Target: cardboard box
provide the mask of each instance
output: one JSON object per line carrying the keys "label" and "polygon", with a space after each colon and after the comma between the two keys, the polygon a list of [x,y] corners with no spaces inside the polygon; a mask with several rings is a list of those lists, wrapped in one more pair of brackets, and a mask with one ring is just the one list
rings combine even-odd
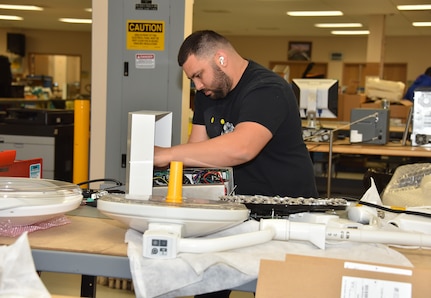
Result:
{"label": "cardboard box", "polygon": [[413,104],[411,101],[407,100],[402,100],[397,104],[392,104],[391,102],[390,109],[390,117],[394,119],[400,119],[405,123],[408,117],[409,113],[410,110]]}
{"label": "cardboard box", "polygon": [[[390,103],[390,118],[393,119],[400,119],[402,123],[406,123],[409,113],[409,111],[412,106],[412,102],[408,100],[402,100],[398,103]],[[382,108],[382,102],[381,100],[377,100],[375,101],[369,101],[362,103],[361,103],[360,107],[363,108]]]}
{"label": "cardboard box", "polygon": [[366,98],[364,94],[340,94],[339,97],[340,97],[339,104],[339,117],[338,117],[340,121],[350,121],[350,116],[351,110],[355,108],[359,108],[366,100]]}
{"label": "cardboard box", "polygon": [[310,297],[330,298],[339,297],[343,298],[364,297],[383,297],[424,298],[429,297],[431,289],[429,278],[431,274],[431,269],[412,267],[406,267],[329,258],[305,256],[288,254],[285,261],[261,260],[256,292],[256,298],[305,298]]}
{"label": "cardboard box", "polygon": [[368,101],[361,103],[360,108],[375,109],[377,109],[382,108],[382,104],[381,100],[377,100],[375,101]]}

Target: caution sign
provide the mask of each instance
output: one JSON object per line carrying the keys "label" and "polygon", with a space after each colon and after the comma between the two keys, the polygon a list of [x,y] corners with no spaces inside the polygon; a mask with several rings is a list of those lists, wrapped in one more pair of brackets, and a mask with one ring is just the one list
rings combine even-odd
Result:
{"label": "caution sign", "polygon": [[164,21],[155,21],[133,20],[129,20],[127,23],[127,50],[154,50],[163,51],[164,49],[165,25]]}

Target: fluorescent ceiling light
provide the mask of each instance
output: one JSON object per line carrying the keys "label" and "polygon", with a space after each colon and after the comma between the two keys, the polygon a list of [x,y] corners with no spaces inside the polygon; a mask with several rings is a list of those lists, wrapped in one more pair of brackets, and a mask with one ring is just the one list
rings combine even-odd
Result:
{"label": "fluorescent ceiling light", "polygon": [[353,28],[362,27],[362,24],[360,23],[318,23],[313,26],[320,28]]}
{"label": "fluorescent ceiling light", "polygon": [[338,30],[334,30],[336,31],[331,31],[331,34],[338,35],[366,35],[370,34],[370,31],[368,30],[344,30],[342,31]]}
{"label": "fluorescent ceiling light", "polygon": [[344,14],[340,11],[289,11],[285,13],[290,16],[341,16]]}
{"label": "fluorescent ceiling light", "polygon": [[413,26],[418,27],[427,27],[431,26],[431,22],[413,22],[413,24],[412,22]]}
{"label": "fluorescent ceiling light", "polygon": [[23,20],[23,18],[18,16],[6,15],[0,15],[0,20]]}
{"label": "fluorescent ceiling light", "polygon": [[431,4],[426,4],[422,5],[398,5],[397,8],[399,10],[431,10]]}
{"label": "fluorescent ceiling light", "polygon": [[0,4],[0,9],[20,10],[27,10],[38,11],[42,11],[43,9],[44,8],[32,5],[14,5],[4,4]]}
{"label": "fluorescent ceiling light", "polygon": [[90,24],[92,23],[92,19],[84,19],[68,18],[60,18],[59,21],[69,23],[86,24]]}

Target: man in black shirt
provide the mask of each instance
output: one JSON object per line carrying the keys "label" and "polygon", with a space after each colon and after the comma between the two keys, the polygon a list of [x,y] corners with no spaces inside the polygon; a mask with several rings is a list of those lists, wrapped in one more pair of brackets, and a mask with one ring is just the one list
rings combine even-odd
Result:
{"label": "man in black shirt", "polygon": [[[290,86],[282,77],[250,60],[245,59],[239,55],[228,40],[214,31],[205,30],[196,32],[186,38],[179,51],[178,62],[186,74],[193,82],[198,92],[195,97],[193,123],[192,130],[187,144],[183,144],[167,148],[155,147],[154,165],[162,167],[169,165],[170,161],[182,161],[184,166],[207,167],[221,167],[232,166],[234,170],[235,194],[298,197],[318,197],[311,158],[303,140],[300,115],[295,96]],[[229,297],[229,291],[223,291],[195,297]]]}

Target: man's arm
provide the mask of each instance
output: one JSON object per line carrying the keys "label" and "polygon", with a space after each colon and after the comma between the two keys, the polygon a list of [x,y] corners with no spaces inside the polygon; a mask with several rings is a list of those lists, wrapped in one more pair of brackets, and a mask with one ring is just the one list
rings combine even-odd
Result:
{"label": "man's arm", "polygon": [[[260,124],[253,122],[242,122],[236,126],[234,131],[214,138],[175,146],[168,148],[155,147],[154,165],[158,167],[165,167],[172,161],[179,161],[183,162],[184,166],[209,167],[222,167],[239,165],[249,161],[256,157],[257,155],[272,138],[272,134],[267,128]],[[196,133],[196,140],[198,140],[197,135]]]}
{"label": "man's arm", "polygon": [[209,138],[207,134],[205,125],[199,125],[193,124],[190,136],[189,135],[188,143],[195,143],[203,141],[210,139]]}

